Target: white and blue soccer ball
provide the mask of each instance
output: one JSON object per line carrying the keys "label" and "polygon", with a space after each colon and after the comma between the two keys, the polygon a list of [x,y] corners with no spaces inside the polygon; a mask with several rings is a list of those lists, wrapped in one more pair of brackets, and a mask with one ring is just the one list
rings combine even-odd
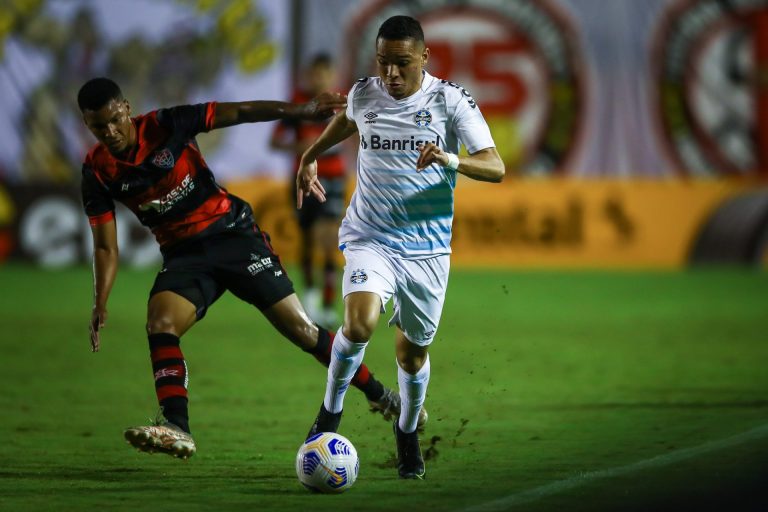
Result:
{"label": "white and blue soccer ball", "polygon": [[359,467],[359,461],[356,449],[348,439],[336,433],[328,432],[322,432],[309,437],[298,451],[296,459],[296,470],[299,481],[310,490],[323,493],[342,493],[351,487],[357,479]]}

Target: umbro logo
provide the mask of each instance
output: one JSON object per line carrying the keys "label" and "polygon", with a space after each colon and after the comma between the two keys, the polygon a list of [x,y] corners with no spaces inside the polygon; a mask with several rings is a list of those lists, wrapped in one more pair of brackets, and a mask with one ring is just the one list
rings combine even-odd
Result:
{"label": "umbro logo", "polygon": [[369,112],[364,115],[364,117],[368,120],[364,123],[369,124],[375,124],[374,118],[375,119],[379,116],[375,113],[373,112]]}

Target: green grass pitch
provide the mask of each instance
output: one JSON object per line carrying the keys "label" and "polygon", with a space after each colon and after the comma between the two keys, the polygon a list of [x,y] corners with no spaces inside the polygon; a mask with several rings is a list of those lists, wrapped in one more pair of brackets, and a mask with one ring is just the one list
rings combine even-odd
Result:
{"label": "green grass pitch", "polygon": [[[100,354],[90,354],[87,332],[91,289],[90,271],[84,268],[55,272],[8,264],[0,268],[0,438],[0,510],[269,510],[290,511],[481,510],[768,510],[768,394],[768,274],[735,270],[703,270],[672,273],[453,271],[441,326],[432,349],[432,375],[427,403],[430,419],[422,443],[429,456],[425,482],[398,481],[393,465],[394,443],[390,425],[368,411],[360,392],[349,390],[341,432],[353,441],[361,457],[360,475],[353,489],[340,496],[312,495],[300,486],[294,474],[294,455],[316,412],[324,391],[325,369],[276,334],[256,310],[227,294],[182,342],[190,372],[191,423],[199,453],[187,462],[133,451],[122,439],[122,428],[144,422],[156,409],[144,327],[146,298],[154,272],[122,270],[113,291]],[[392,336],[383,319],[366,354],[366,362],[386,385],[396,384]]]}

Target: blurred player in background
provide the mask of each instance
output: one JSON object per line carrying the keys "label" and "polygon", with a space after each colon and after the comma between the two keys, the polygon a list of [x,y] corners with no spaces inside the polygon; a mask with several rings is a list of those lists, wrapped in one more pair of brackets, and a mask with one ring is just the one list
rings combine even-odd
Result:
{"label": "blurred player in background", "polygon": [[[107,320],[107,302],[119,266],[114,200],[124,203],[157,238],[163,257],[163,265],[150,292],[146,325],[157,397],[164,418],[155,425],[128,428],[124,434],[129,443],[145,452],[159,451],[186,459],[196,451],[188,422],[187,364],[180,348],[180,337],[206,314],[208,308],[227,290],[258,308],[281,334],[327,366],[335,334],[313,323],[305,312],[280,261],[270,245],[270,237],[258,228],[248,204],[219,186],[199,151],[195,138],[198,133],[240,124],[289,118],[322,119],[346,105],[343,95],[326,93],[302,103],[258,101],[188,105],[162,109],[132,118],[129,104],[114,81],[100,77],[83,84],[77,99],[86,125],[99,142],[89,151],[82,169],[82,192],[85,211],[92,227],[94,246],[94,301],[90,323],[91,350],[99,351],[100,333]],[[353,384],[364,392],[372,407],[389,417],[399,412],[399,397],[372,377],[367,368],[361,367]],[[225,349],[226,340],[216,340]]]}
{"label": "blurred player in background", "polygon": [[[321,202],[312,196],[308,197],[297,216],[300,233],[300,261],[304,286],[303,302],[311,318],[327,327],[336,327],[338,320],[334,307],[336,292],[337,272],[336,257],[338,249],[338,230],[345,204],[345,169],[340,147],[317,158],[317,175],[325,191],[326,201]],[[273,148],[290,152],[296,156],[296,169],[304,151],[316,140],[328,124],[328,120],[284,119],[279,122],[273,134],[271,143]],[[303,102],[324,92],[330,92],[335,84],[335,74],[332,59],[326,54],[318,54],[311,61],[306,73],[303,86],[294,93],[291,102]],[[322,269],[323,283],[322,292],[317,288],[314,254],[320,249],[323,263]],[[292,197],[297,193],[294,187]]]}
{"label": "blurred player in background", "polygon": [[[423,71],[430,55],[418,20],[405,16],[393,16],[382,24],[375,41],[378,77],[362,78],[349,91],[347,111],[338,113],[318,140],[304,153],[297,179],[297,206],[302,209],[304,198],[312,195],[322,201],[325,193],[317,175],[316,158],[329,148],[358,132],[360,140],[357,168],[357,185],[338,235],[346,261],[343,279],[344,321],[334,343],[324,399],[309,435],[339,429],[345,392],[358,366],[362,363],[365,348],[389,299],[393,298],[393,315],[389,323],[396,326],[396,353],[402,410],[394,425],[400,478],[424,478],[425,469],[416,426],[424,403],[430,372],[428,349],[438,328],[448,280],[454,189],[458,173],[480,181],[501,182],[506,171],[485,120],[469,93],[458,85],[434,77]],[[457,157],[460,143],[467,147],[469,156]]]}

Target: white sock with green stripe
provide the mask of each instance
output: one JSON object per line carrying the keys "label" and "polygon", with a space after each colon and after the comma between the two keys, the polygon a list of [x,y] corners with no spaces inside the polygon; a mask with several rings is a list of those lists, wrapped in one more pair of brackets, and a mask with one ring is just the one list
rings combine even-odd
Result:
{"label": "white sock with green stripe", "polygon": [[401,400],[401,412],[398,425],[401,431],[405,433],[411,433],[415,431],[417,427],[419,412],[424,403],[430,376],[430,360],[428,355],[423,366],[416,374],[410,374],[405,371],[398,365],[398,377],[399,389]]}
{"label": "white sock with green stripe", "polygon": [[327,383],[324,403],[325,409],[332,413],[342,412],[344,396],[355,373],[362,362],[367,342],[361,343],[356,343],[349,340],[343,335],[342,329],[338,329],[332,346],[331,359],[327,374]]}

